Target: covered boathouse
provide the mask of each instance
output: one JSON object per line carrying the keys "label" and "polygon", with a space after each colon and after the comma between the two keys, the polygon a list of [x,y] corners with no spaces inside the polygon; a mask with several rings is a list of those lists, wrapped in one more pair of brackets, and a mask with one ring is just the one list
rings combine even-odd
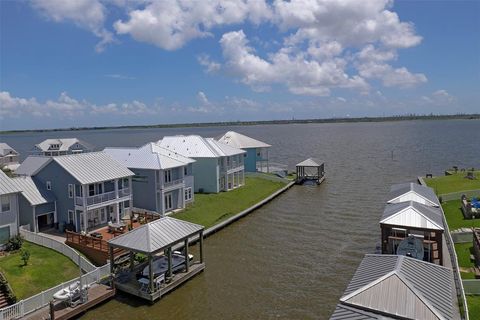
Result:
{"label": "covered boathouse", "polygon": [[[165,217],[146,224],[118,237],[111,239],[108,243],[109,247],[110,261],[115,261],[111,265],[111,271],[115,287],[119,290],[129,293],[152,302],[160,298],[204,270],[205,266],[203,256],[203,226],[169,217]],[[199,261],[193,261],[193,256],[189,254],[189,243],[198,236],[199,250]],[[116,249],[126,250],[125,259],[114,259],[114,253]],[[134,260],[137,253],[146,256],[146,261],[139,263]],[[181,248],[184,252],[174,251]]]}
{"label": "covered boathouse", "polygon": [[301,184],[307,181],[313,181],[319,184],[324,180],[325,171],[324,167],[324,163],[320,163],[319,161],[310,158],[301,162],[296,165],[296,183]]}

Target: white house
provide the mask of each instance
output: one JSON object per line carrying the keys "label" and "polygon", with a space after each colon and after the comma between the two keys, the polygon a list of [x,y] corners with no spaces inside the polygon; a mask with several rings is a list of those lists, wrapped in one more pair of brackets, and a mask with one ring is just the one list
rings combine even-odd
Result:
{"label": "white house", "polygon": [[6,143],[0,143],[0,167],[5,167],[10,170],[14,171],[18,168],[19,164],[19,154],[16,150],[11,147]]}
{"label": "white house", "polygon": [[54,156],[73,154],[88,152],[93,151],[93,147],[85,142],[80,140],[76,138],[63,138],[59,139],[47,139],[38,144],[33,147],[32,153],[33,155]]}

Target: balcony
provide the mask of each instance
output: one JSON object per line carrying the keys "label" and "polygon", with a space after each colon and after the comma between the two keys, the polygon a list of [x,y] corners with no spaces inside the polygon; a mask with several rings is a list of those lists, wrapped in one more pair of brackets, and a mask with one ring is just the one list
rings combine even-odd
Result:
{"label": "balcony", "polygon": [[185,180],[183,179],[177,179],[169,182],[163,182],[162,184],[158,184],[157,186],[158,190],[164,189],[164,190],[168,189],[172,189],[179,188],[183,186],[184,186]]}
{"label": "balcony", "polygon": [[235,172],[239,171],[244,170],[244,166],[243,163],[233,163],[229,165],[221,167],[221,171],[223,171],[229,173]]}
{"label": "balcony", "polygon": [[[89,206],[103,203],[111,201],[116,199],[115,191],[110,191],[112,192],[108,192],[92,196],[90,196],[86,197],[86,203],[85,205],[83,197],[76,197],[76,205],[81,206]],[[130,196],[131,193],[129,188],[126,188],[118,190],[118,198],[122,198],[125,197]]]}

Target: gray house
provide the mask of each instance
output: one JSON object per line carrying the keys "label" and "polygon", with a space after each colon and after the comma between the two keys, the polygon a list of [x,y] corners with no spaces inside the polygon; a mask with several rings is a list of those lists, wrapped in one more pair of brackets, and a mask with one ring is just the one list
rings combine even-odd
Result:
{"label": "gray house", "polygon": [[126,212],[125,208],[131,208],[132,202],[132,176],[135,174],[123,165],[114,160],[107,154],[103,152],[91,152],[64,156],[50,157],[45,161],[34,161],[26,160],[29,165],[27,170],[37,183],[43,186],[54,194],[57,200],[56,210],[57,214],[54,223],[58,223],[58,228],[63,231],[65,227],[79,231],[89,231],[110,221],[118,222]]}
{"label": "gray house", "polygon": [[127,167],[135,173],[133,179],[133,206],[154,211],[164,214],[177,209],[185,208],[186,204],[194,201],[194,188],[193,165],[195,160],[181,155],[175,152],[161,147],[155,143],[149,143],[144,146],[139,148],[107,148],[103,150],[117,161]]}
{"label": "gray house", "polygon": [[366,254],[346,289],[331,317],[330,320],[366,319],[421,319],[446,320],[461,319],[458,310],[454,305],[456,298],[453,286],[453,274],[451,269],[404,256],[390,255],[376,255]]}
{"label": "gray house", "polygon": [[47,139],[36,145],[34,147],[32,151],[32,155],[51,156],[55,156],[71,154],[75,154],[94,151],[92,146],[85,142],[76,138],[61,138],[59,139]]}
{"label": "gray house", "polygon": [[6,175],[1,169],[0,171],[0,250],[7,243],[10,238],[18,233],[18,198],[20,191],[11,178]]}
{"label": "gray house", "polygon": [[245,182],[244,175],[244,157],[245,151],[219,142],[212,138],[206,138],[196,135],[190,135],[188,136],[167,136],[157,142],[160,146],[189,158],[196,160],[193,164],[193,173],[195,181],[195,192],[206,193],[217,193],[221,191],[228,191],[243,186]]}
{"label": "gray house", "polygon": [[7,144],[5,143],[0,143],[0,169],[1,167],[5,167],[10,170],[15,171],[19,165],[19,153],[14,149]]}
{"label": "gray house", "polygon": [[21,191],[21,196],[19,196],[19,225],[22,226],[27,225],[36,232],[52,228],[55,226],[55,222],[58,221],[56,209],[56,199],[52,192],[46,189],[46,187],[35,178],[28,176],[21,176],[11,179]]}

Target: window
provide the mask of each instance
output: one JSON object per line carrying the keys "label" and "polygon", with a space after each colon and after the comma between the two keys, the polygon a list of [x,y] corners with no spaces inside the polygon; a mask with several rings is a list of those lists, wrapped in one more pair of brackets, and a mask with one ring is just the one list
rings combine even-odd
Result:
{"label": "window", "polygon": [[10,198],[7,194],[6,196],[2,196],[0,197],[1,207],[1,212],[5,212],[10,211]]}
{"label": "window", "polygon": [[171,182],[172,178],[171,180],[171,170],[166,170],[164,173],[164,182],[166,183]]}
{"label": "window", "polygon": [[190,188],[186,188],[185,191],[185,200],[187,201],[192,199],[192,189]]}
{"label": "window", "polygon": [[0,227],[0,244],[3,244],[7,243],[10,238],[10,226]]}
{"label": "window", "polygon": [[89,192],[88,190],[89,196],[94,196],[95,194],[95,186],[94,184],[90,184],[89,187]]}
{"label": "window", "polygon": [[68,184],[68,194],[69,198],[73,198],[74,196],[74,188],[72,184]]}
{"label": "window", "polygon": [[184,175],[186,176],[188,174],[188,170],[186,165],[184,168]]}
{"label": "window", "polygon": [[74,223],[74,211],[72,210],[68,210],[68,219],[69,223]]}
{"label": "window", "polygon": [[51,181],[46,181],[46,186],[47,190],[51,190]]}
{"label": "window", "polygon": [[173,201],[172,194],[170,193],[168,193],[164,195],[165,206],[165,210],[168,211],[172,209],[173,207]]}

